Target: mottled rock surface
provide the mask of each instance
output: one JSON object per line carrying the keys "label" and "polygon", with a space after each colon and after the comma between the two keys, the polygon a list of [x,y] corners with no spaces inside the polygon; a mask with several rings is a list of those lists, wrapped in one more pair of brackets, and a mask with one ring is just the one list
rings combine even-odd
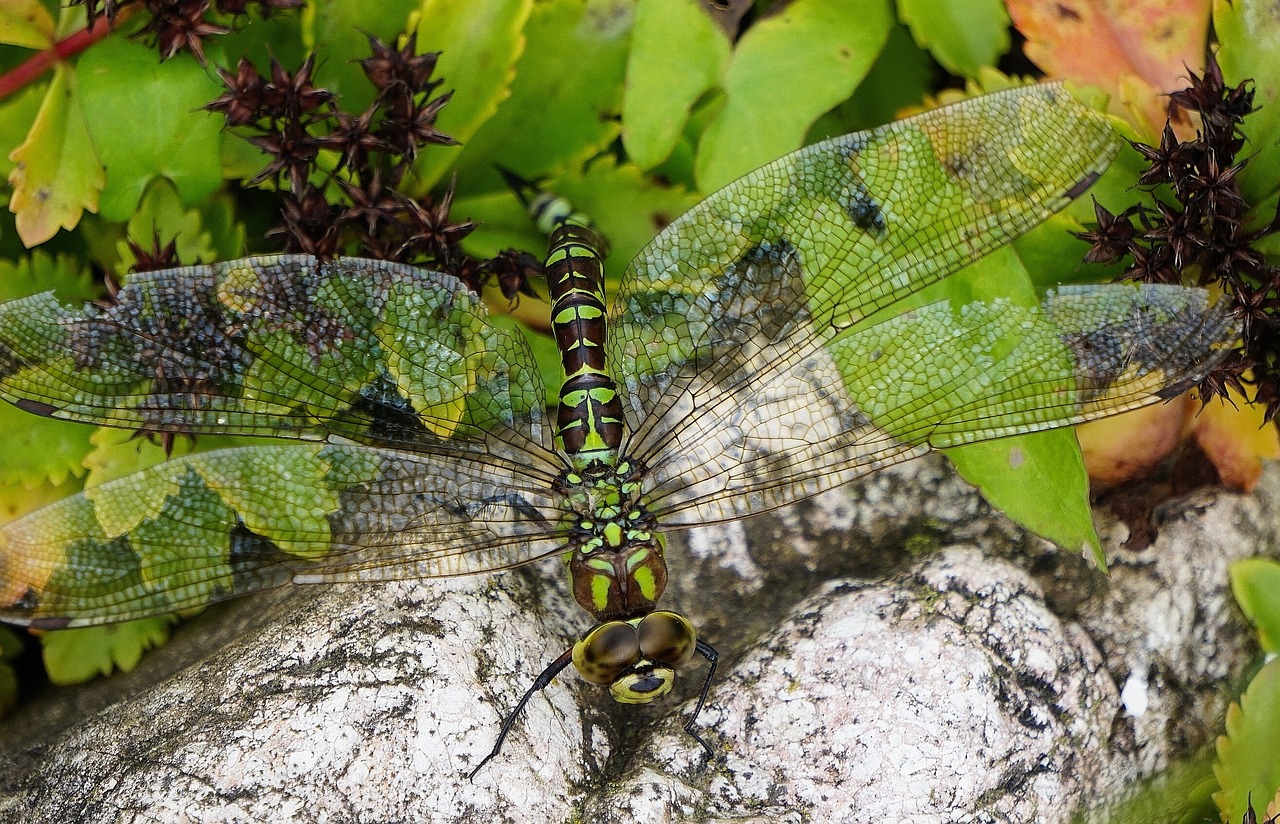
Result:
{"label": "mottled rock surface", "polygon": [[686,610],[723,657],[699,726],[717,755],[714,762],[680,729],[706,668],[697,666],[677,689],[683,698],[640,709],[614,706],[603,693],[566,674],[530,703],[502,754],[470,782],[464,775],[490,749],[498,721],[537,672],[587,626],[552,563],[536,571],[463,581],[306,589],[226,604],[179,630],[176,640],[130,675],[49,693],[0,724],[0,821],[641,821],[1066,822],[1078,807],[1117,791],[1215,735],[1229,685],[1254,655],[1250,633],[1231,599],[1225,570],[1237,558],[1279,553],[1280,467],[1271,466],[1254,496],[1204,492],[1166,507],[1158,542],[1140,553],[1119,547],[1126,531],[1105,513],[1098,516],[1113,571],[1108,579],[994,515],[940,460],[932,457],[773,515],[672,538],[670,607]]}

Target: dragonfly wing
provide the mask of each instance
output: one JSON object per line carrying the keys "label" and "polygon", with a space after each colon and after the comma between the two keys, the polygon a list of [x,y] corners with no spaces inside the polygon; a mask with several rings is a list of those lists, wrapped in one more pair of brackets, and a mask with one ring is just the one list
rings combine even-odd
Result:
{"label": "dragonfly wing", "polygon": [[650,454],[665,435],[654,427],[680,393],[666,394],[670,383],[688,372],[717,368],[751,340],[775,340],[784,333],[825,339],[995,250],[1062,208],[1100,175],[1120,146],[1105,119],[1083,106],[1056,84],[1018,88],[973,99],[875,129],[816,143],[760,168],[715,193],[672,223],[636,257],[625,273],[610,317],[609,355],[622,388],[634,454]]}
{"label": "dragonfly wing", "polygon": [[0,304],[0,396],[28,410],[50,416],[150,432],[241,434],[321,439],[335,435],[361,442],[408,447],[482,438],[485,430],[504,430],[515,447],[546,451],[550,446],[540,377],[524,339],[493,327],[479,298],[451,276],[388,262],[345,258],[324,262],[308,256],[275,256],[138,274],[106,306],[64,307],[48,293]]}
{"label": "dragonfly wing", "polygon": [[1063,288],[1048,296],[1041,307],[1024,307],[1001,301],[954,307],[943,301],[872,326],[849,331],[826,346],[764,349],[757,374],[735,393],[698,379],[691,383],[670,416],[685,416],[659,459],[651,464],[649,504],[665,526],[691,526],[748,515],[812,495],[930,450],[1074,424],[1167,399],[1193,386],[1227,353],[1240,331],[1225,301],[1210,305],[1207,292],[1175,286],[1120,284]]}
{"label": "dragonfly wing", "polygon": [[176,459],[90,489],[0,527],[0,619],[49,628],[112,622],[182,610],[289,582],[366,581],[462,575],[520,565],[562,549],[554,529],[564,514],[541,476],[475,449],[472,453],[416,454],[351,444],[284,443],[223,450]]}
{"label": "dragonfly wing", "polygon": [[1130,287],[1066,293],[1040,310],[1003,303],[959,312],[946,304],[924,307],[888,323],[867,326],[864,319],[1005,244],[1082,193],[1110,161],[1118,142],[1105,121],[1055,86],[1035,86],[989,95],[868,132],[816,144],[744,177],[676,221],[639,255],[625,276],[611,319],[613,362],[637,366],[619,377],[634,434],[628,452],[648,465],[648,504],[666,526],[688,526],[747,515],[811,495],[934,448],[1072,423],[1149,402],[1203,374],[1203,363],[1235,337],[1234,325],[1222,307],[1208,307],[1203,293],[1191,290],[1151,291]]}

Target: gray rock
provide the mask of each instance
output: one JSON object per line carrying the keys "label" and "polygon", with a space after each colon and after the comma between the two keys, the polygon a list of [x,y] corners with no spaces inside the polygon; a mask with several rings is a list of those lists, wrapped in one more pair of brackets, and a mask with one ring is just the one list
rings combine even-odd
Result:
{"label": "gray rock", "polygon": [[695,666],[678,689],[684,698],[641,708],[619,707],[569,673],[531,701],[500,755],[469,782],[465,774],[490,750],[499,721],[535,675],[587,626],[555,567],[478,579],[320,588],[248,599],[202,615],[130,675],[46,695],[0,725],[0,821],[639,821],[1068,822],[1073,811],[1123,789],[1215,735],[1227,687],[1254,655],[1250,633],[1231,600],[1225,569],[1234,559],[1277,552],[1280,467],[1270,467],[1255,495],[1203,494],[1168,506],[1157,544],[1142,552],[1123,550],[1124,527],[1100,514],[1112,571],[1108,579],[994,515],[940,460],[932,457],[772,515],[672,537],[670,607],[686,610],[723,656],[698,728],[716,753],[713,761],[681,730],[706,669]]}

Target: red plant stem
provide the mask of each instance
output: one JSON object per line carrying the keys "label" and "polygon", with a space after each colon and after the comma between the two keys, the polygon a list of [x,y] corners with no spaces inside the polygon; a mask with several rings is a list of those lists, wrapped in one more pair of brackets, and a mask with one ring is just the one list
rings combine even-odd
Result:
{"label": "red plant stem", "polygon": [[[112,29],[112,24],[102,15],[88,27],[79,31],[56,43],[50,48],[37,53],[19,66],[0,76],[0,99],[21,90],[33,82],[52,67],[58,61],[64,60],[77,54],[106,37]],[[127,7],[116,14],[115,21],[119,22],[135,9]]]}

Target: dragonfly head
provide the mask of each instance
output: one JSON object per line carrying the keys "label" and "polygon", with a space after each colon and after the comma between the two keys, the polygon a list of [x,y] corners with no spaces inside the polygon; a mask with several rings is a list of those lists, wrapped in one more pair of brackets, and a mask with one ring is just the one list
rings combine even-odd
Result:
{"label": "dragonfly head", "polygon": [[592,628],[573,646],[572,659],[575,668],[584,679],[597,685],[608,686],[615,701],[630,704],[647,703],[669,692],[673,684],[676,671],[688,663],[696,651],[697,639],[693,625],[686,617],[670,611],[655,611],[635,619],[606,621]]}

